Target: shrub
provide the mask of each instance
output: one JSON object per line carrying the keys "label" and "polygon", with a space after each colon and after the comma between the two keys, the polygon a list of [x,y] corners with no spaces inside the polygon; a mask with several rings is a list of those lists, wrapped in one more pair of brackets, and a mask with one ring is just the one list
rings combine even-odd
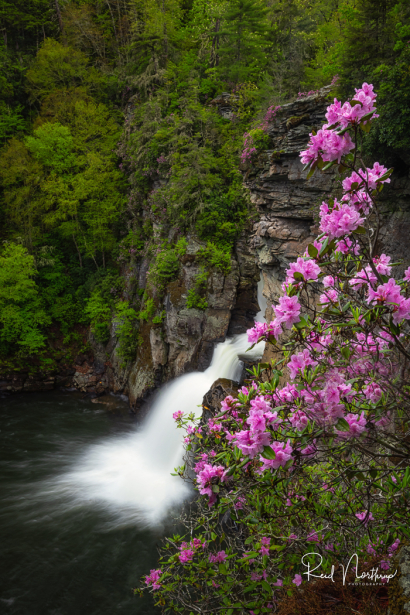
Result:
{"label": "shrub", "polygon": [[22,245],[7,242],[0,257],[0,352],[6,354],[10,352],[15,348],[22,350],[29,354],[34,353],[45,346],[45,337],[42,329],[52,321],[44,309],[37,285],[33,278],[37,273],[33,258]]}
{"label": "shrub", "polygon": [[138,315],[134,308],[130,306],[128,301],[118,301],[115,307],[115,314],[114,323],[117,325],[116,330],[116,334],[119,343],[117,351],[119,357],[124,360],[120,367],[125,367],[126,363],[134,359],[136,354],[136,350],[138,343],[138,331],[136,327],[136,323]]}
{"label": "shrub", "polygon": [[152,284],[159,289],[163,289],[168,282],[172,281],[177,276],[179,269],[179,263],[178,256],[175,250],[168,248],[158,253],[156,257],[155,262],[149,273],[149,279]]}
{"label": "shrub", "polygon": [[109,328],[111,321],[111,306],[103,297],[99,289],[97,288],[92,293],[86,304],[85,311],[91,322],[91,330],[98,342],[105,343],[109,340],[110,334]]}
{"label": "shrub", "polygon": [[199,250],[197,254],[197,258],[200,262],[204,262],[209,266],[221,270],[225,274],[229,273],[231,268],[231,259],[230,252],[228,252],[211,242],[208,242],[206,247]]}
{"label": "shrub", "polygon": [[208,303],[203,295],[206,290],[208,275],[208,273],[203,267],[200,272],[196,277],[194,283],[194,288],[190,289],[188,293],[186,304],[186,308],[194,308],[204,310],[208,307]]}
{"label": "shrub", "polygon": [[[272,306],[276,318],[270,323],[257,323],[248,332],[249,344],[271,343],[275,358],[252,369],[250,383],[222,401],[220,411],[207,418],[175,412],[177,426],[186,429],[184,465],[176,469],[176,474],[193,481],[199,494],[190,515],[180,518],[188,534],[167,538],[158,568],[143,580],[165,608],[186,615],[200,608],[202,613],[239,614],[272,612],[275,604],[300,591],[297,601],[278,612],[299,612],[307,603],[304,597],[305,577],[326,574],[338,584],[355,553],[356,577],[379,583],[395,577],[391,559],[404,537],[410,538],[410,505],[406,493],[410,478],[410,444],[408,434],[410,422],[409,376],[410,340],[410,266],[401,279],[390,276],[394,265],[386,254],[376,256],[373,236],[377,238],[378,195],[392,172],[378,163],[366,169],[354,151],[376,114],[374,88],[365,83],[351,102],[342,106],[336,101],[327,108],[327,127],[312,136],[301,157],[309,176],[317,169],[335,167],[342,173],[343,198],[329,198],[320,208],[320,235],[288,269],[278,304]],[[374,564],[371,571],[360,573],[370,558]],[[357,606],[356,594],[350,596],[347,606]]]}

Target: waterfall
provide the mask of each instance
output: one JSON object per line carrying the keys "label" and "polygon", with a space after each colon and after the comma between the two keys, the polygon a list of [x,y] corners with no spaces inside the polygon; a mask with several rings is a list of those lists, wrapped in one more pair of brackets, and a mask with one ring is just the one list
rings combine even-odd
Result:
{"label": "waterfall", "polygon": [[[185,413],[195,412],[199,415],[203,397],[216,379],[223,378],[239,380],[243,367],[238,355],[244,355],[249,345],[246,334],[240,334],[226,340],[215,347],[211,363],[205,371],[186,374],[161,387],[151,408],[149,415],[136,431],[130,434],[106,439],[88,449],[81,458],[77,458],[73,469],[58,478],[58,488],[68,494],[72,505],[80,505],[91,501],[111,511],[124,520],[146,526],[159,524],[172,507],[179,504],[189,495],[190,489],[180,478],[171,476],[175,467],[181,464],[183,452],[183,431],[177,428],[172,416],[175,411],[181,410]],[[262,295],[263,284],[262,279],[258,285],[258,301],[262,309],[257,316],[257,320],[263,320],[267,302]],[[246,354],[251,358],[259,359],[263,352],[263,342]]]}

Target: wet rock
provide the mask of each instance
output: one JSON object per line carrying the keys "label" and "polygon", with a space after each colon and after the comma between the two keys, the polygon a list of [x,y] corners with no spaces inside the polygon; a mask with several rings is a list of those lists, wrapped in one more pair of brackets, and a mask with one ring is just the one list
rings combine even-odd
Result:
{"label": "wet rock", "polygon": [[202,405],[203,409],[202,417],[205,422],[217,414],[221,411],[221,402],[229,395],[236,397],[238,393],[238,383],[230,379],[220,378],[214,382],[209,391],[204,396]]}

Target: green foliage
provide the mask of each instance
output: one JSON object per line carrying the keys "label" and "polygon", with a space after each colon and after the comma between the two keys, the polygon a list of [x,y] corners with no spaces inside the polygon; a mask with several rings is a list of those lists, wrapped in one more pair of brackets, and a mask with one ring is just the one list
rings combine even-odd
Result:
{"label": "green foliage", "polygon": [[208,276],[208,272],[203,268],[195,278],[194,283],[194,288],[190,289],[188,293],[186,304],[186,308],[194,308],[204,310],[208,307],[208,303],[203,295],[206,292]]}
{"label": "green foliage", "polygon": [[111,308],[102,295],[100,289],[96,288],[92,293],[86,304],[85,311],[91,322],[91,329],[95,337],[98,342],[105,343],[108,341],[110,333],[109,328],[111,320]]}
{"label": "green foliage", "polygon": [[160,290],[169,282],[173,280],[177,276],[179,269],[179,262],[178,255],[175,249],[171,248],[165,248],[158,253],[155,259],[155,261],[149,273],[149,277],[150,283]]}
{"label": "green foliage", "polygon": [[[257,149],[268,146],[265,132],[251,127],[266,107],[286,101],[301,89],[315,89],[330,82],[337,72],[341,76],[340,88],[350,95],[358,80],[374,81],[379,93],[380,125],[365,139],[364,153],[391,160],[396,168],[408,161],[409,138],[408,43],[410,36],[409,5],[402,0],[222,0],[218,2],[163,0],[64,1],[58,4],[44,0],[2,2],[0,13],[4,36],[0,45],[0,142],[5,145],[0,153],[0,239],[22,242],[34,257],[38,271],[36,282],[46,316],[68,336],[76,324],[91,319],[102,340],[107,338],[108,324],[119,296],[106,291],[103,271],[161,248],[150,271],[149,282],[160,293],[178,275],[179,261],[187,249],[186,234],[193,233],[208,245],[198,256],[205,266],[229,272],[232,246],[249,221],[249,198],[245,195],[238,165],[244,133],[249,131]],[[231,94],[231,119],[222,118],[212,101],[223,92]],[[200,289],[189,290],[188,305],[206,305]],[[162,312],[148,315],[155,325],[162,321]],[[175,245],[169,240],[171,227],[180,239]],[[126,130],[121,138],[125,110]],[[90,313],[83,308],[91,300]]]}
{"label": "green foliage", "polygon": [[94,92],[101,86],[103,81],[102,77],[95,68],[89,65],[89,60],[85,54],[78,50],[65,46],[53,39],[46,39],[38,52],[35,60],[26,74],[28,82],[28,89],[33,100],[41,100],[55,90],[67,90],[79,88],[90,93]]}
{"label": "green foliage", "polygon": [[35,353],[45,346],[44,327],[50,324],[50,317],[46,312],[36,283],[33,278],[37,274],[34,259],[23,246],[17,244],[9,243],[3,249],[0,259],[0,353],[4,355],[12,351],[16,348],[25,353],[30,354]]}
{"label": "green foliage", "polygon": [[211,242],[208,242],[207,247],[202,249],[197,253],[197,257],[200,262],[204,262],[209,266],[221,270],[225,274],[229,273],[231,268],[231,259],[230,252],[228,252]]}
{"label": "green foliage", "polygon": [[123,360],[122,367],[125,367],[126,363],[134,359],[136,354],[136,350],[138,343],[138,331],[136,327],[136,322],[139,315],[137,313],[134,308],[130,306],[128,301],[118,301],[115,306],[115,315],[114,319],[115,333],[118,339],[118,345],[117,349],[118,355]]}
{"label": "green foliage", "polygon": [[154,315],[156,310],[154,300],[153,298],[147,298],[144,309],[139,312],[138,313],[138,318],[141,320],[149,321],[153,316]]}
{"label": "green foliage", "polygon": [[[379,98],[381,106],[380,118],[378,122],[379,129],[378,133],[378,137],[381,144],[389,147],[404,153],[409,151],[410,147],[410,51],[407,45],[402,51],[396,62],[391,66],[384,64],[380,66],[376,69],[376,74],[380,81]],[[407,36],[410,41],[410,31]],[[407,156],[407,162],[410,162],[410,160]]]}
{"label": "green foliage", "polygon": [[34,136],[27,137],[25,142],[28,149],[36,160],[37,160],[43,165],[60,173],[67,171],[75,165],[76,158],[73,152],[74,144],[73,138],[68,127],[63,126],[59,123],[51,124],[46,123],[34,131]]}
{"label": "green foliage", "polygon": [[260,74],[267,64],[266,50],[269,46],[268,39],[269,26],[266,18],[269,11],[268,7],[258,0],[232,0],[227,7],[220,33],[222,43],[219,51],[220,59],[220,68],[228,78],[236,82],[243,82],[250,78],[256,79],[260,78]]}
{"label": "green foliage", "polygon": [[175,250],[179,257],[185,256],[188,244],[188,243],[185,237],[181,237],[178,241],[175,246]]}

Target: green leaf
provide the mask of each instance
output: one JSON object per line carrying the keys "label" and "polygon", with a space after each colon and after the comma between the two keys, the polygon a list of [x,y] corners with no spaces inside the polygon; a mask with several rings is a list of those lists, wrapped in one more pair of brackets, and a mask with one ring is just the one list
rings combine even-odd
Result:
{"label": "green leaf", "polygon": [[314,162],[312,166],[307,175],[306,180],[309,180],[313,175],[315,171],[317,166],[317,162]]}
{"label": "green leaf", "polygon": [[374,112],[370,112],[366,114],[359,120],[362,122],[363,122],[371,118],[374,114]]}
{"label": "green leaf", "polygon": [[400,327],[393,322],[392,318],[390,318],[389,327],[392,333],[397,336],[400,335]]}
{"label": "green leaf", "polygon": [[221,563],[219,565],[219,570],[221,574],[227,574],[227,569],[225,564]]}
{"label": "green leaf", "polygon": [[316,258],[316,257],[318,254],[318,250],[313,244],[309,244],[308,249],[308,253],[312,258]]}
{"label": "green leaf", "polygon": [[392,168],[391,167],[388,171],[375,181],[377,182],[375,183],[383,181],[389,177],[392,173],[394,169]]}
{"label": "green leaf", "polygon": [[339,431],[349,431],[350,429],[349,423],[343,418],[339,418],[335,426]]}
{"label": "green leaf", "polygon": [[358,104],[361,106],[364,106],[362,105],[364,104],[359,101],[354,99],[350,101],[350,103],[351,107],[352,107]]}
{"label": "green leaf", "polygon": [[332,162],[328,162],[323,168],[322,171],[325,171],[331,167],[334,166],[335,162],[336,161],[330,161]]}
{"label": "green leaf", "polygon": [[353,233],[358,234],[366,234],[366,230],[363,226],[359,226],[356,230],[353,231]]}
{"label": "green leaf", "polygon": [[245,560],[254,558],[258,557],[259,554],[256,552],[251,552],[247,554],[241,559]]}
{"label": "green leaf", "polygon": [[261,583],[262,586],[265,591],[271,593],[272,591],[270,586],[265,579]]}
{"label": "green leaf", "polygon": [[304,279],[304,275],[299,272],[295,272],[293,275],[293,276],[295,280],[299,280],[303,281]]}
{"label": "green leaf", "polygon": [[284,467],[285,470],[289,469],[293,464],[294,460],[293,459],[289,459]]}
{"label": "green leaf", "polygon": [[319,256],[320,254],[320,256],[324,254],[329,242],[329,237],[326,237],[326,238],[320,250]]}
{"label": "green leaf", "polygon": [[276,457],[275,453],[273,450],[270,446],[264,446],[263,452],[261,454],[265,459],[274,460]]}
{"label": "green leaf", "polygon": [[212,489],[213,493],[219,493],[220,490],[218,485],[212,485]]}

